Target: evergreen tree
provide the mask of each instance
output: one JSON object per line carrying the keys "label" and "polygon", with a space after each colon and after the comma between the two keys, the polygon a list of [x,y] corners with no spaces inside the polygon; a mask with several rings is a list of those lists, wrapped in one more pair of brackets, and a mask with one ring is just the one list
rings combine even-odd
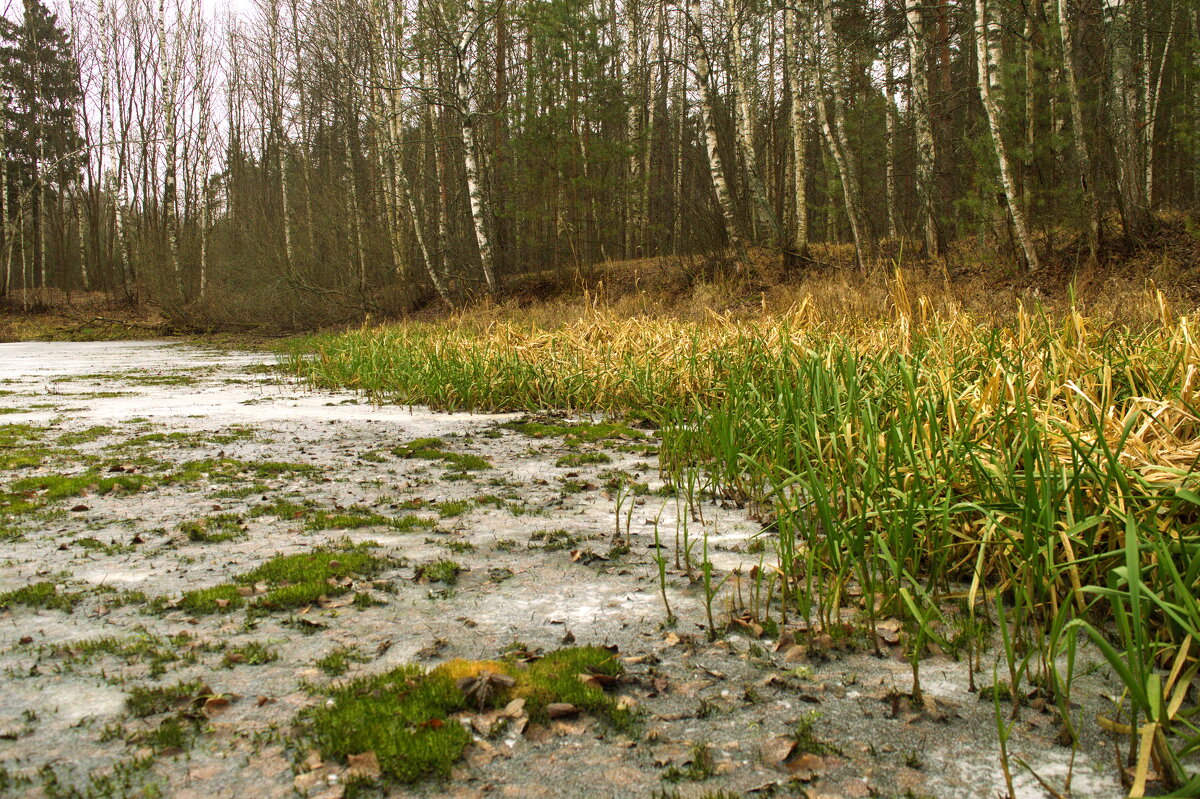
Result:
{"label": "evergreen tree", "polygon": [[62,189],[77,178],[81,159],[79,151],[82,141],[77,131],[76,116],[81,97],[78,65],[73,55],[68,35],[52,12],[39,0],[24,0],[24,13],[20,24],[0,18],[0,93],[7,98],[4,108],[4,154],[9,196],[4,204],[13,213],[20,204],[10,201],[26,194],[31,213],[33,262],[41,284],[45,286],[45,258],[43,212],[50,191]]}

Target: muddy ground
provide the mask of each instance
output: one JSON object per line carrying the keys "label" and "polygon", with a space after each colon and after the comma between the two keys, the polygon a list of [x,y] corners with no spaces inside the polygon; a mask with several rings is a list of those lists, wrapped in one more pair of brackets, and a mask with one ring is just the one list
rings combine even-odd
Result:
{"label": "muddy ground", "polygon": [[[0,594],[48,581],[61,601],[10,601],[0,612],[0,794],[16,796],[152,796],[197,797],[342,795],[342,765],[311,755],[292,721],[333,682],[399,666],[554,650],[566,643],[615,645],[628,673],[614,690],[638,708],[638,723],[620,732],[584,715],[475,743],[448,780],[385,789],[394,796],[693,796],[714,795],[982,797],[1004,792],[993,705],[967,690],[967,666],[944,655],[928,656],[921,669],[931,708],[917,713],[900,697],[912,682],[899,645],[884,657],[836,648],[805,656],[744,625],[707,642],[703,590],[668,558],[667,597],[679,622],[667,628],[654,554],[654,530],[672,546],[683,518],[692,542],[707,532],[717,575],[754,566],[770,536],[741,509],[704,502],[695,514],[679,507],[658,476],[653,438],[620,435],[590,444],[502,427],[518,416],[452,414],[366,404],[350,393],[312,393],[273,374],[271,355],[219,351],[160,342],[0,344],[0,493],[29,478],[90,474],[84,480],[10,494],[0,512]],[[277,555],[348,543],[375,542],[392,565],[349,595],[283,611],[196,614],[178,605],[182,593],[225,583]],[[1033,773],[1061,791],[1069,771],[1074,797],[1119,797],[1113,741],[1101,736],[1093,719],[1113,689],[1104,668],[1092,668],[1080,682],[1082,745],[1076,753],[1056,742],[1057,724],[1050,714],[1023,708],[1008,748],[1018,797],[1048,796]],[[146,688],[194,681],[204,686],[182,735],[163,724],[177,708],[150,713],[136,702]],[[405,457],[406,443],[440,437],[445,453],[483,457],[491,468],[460,459]],[[431,581],[421,566],[450,559],[462,567],[456,582]],[[733,580],[716,600],[717,622],[728,621]],[[809,755],[792,749],[789,735],[807,723]],[[631,549],[612,548],[618,523]],[[978,680],[990,685],[992,651]],[[113,489],[101,478],[129,478]]]}

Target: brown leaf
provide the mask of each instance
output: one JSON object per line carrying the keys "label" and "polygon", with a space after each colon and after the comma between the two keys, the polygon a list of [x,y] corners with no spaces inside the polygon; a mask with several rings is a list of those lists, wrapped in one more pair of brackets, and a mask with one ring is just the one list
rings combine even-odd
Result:
{"label": "brown leaf", "polygon": [[205,700],[203,707],[205,714],[210,717],[217,715],[222,712],[227,708],[231,701],[229,697],[221,695],[211,696]]}
{"label": "brown leaf", "polygon": [[90,509],[88,505],[82,504],[78,504],[69,509],[73,512],[81,512],[86,511]]}
{"label": "brown leaf", "polygon": [[378,779],[382,773],[375,751],[368,751],[360,754],[351,754],[347,756],[348,767],[345,776],[350,776],[371,779]]}
{"label": "brown leaf", "polygon": [[572,717],[578,715],[579,711],[577,707],[569,703],[551,703],[544,707],[549,718],[554,719]]}

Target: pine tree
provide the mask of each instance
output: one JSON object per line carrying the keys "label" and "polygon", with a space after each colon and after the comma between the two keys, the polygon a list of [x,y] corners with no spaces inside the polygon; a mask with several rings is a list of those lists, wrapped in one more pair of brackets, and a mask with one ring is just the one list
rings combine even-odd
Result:
{"label": "pine tree", "polygon": [[[57,18],[40,0],[24,0],[24,13],[20,24],[0,18],[0,93],[8,98],[5,108],[5,167],[9,170],[6,183],[11,194],[27,196],[32,216],[32,262],[42,286],[46,284],[43,212],[50,189],[61,190],[76,180],[79,173],[82,141],[76,127],[76,111],[81,99],[78,65],[74,57],[67,32],[59,24]],[[5,208],[20,204],[5,202]]]}

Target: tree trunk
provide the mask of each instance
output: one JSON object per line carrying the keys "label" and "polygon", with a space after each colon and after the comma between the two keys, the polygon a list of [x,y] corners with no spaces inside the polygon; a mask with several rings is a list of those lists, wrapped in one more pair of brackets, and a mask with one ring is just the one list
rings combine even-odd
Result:
{"label": "tree trunk", "polygon": [[1037,254],[1028,230],[1013,176],[1010,157],[1002,136],[1000,113],[994,94],[998,87],[998,69],[997,57],[999,30],[992,24],[986,0],[975,0],[976,14],[976,47],[979,75],[979,91],[987,118],[995,153],[999,166],[1004,197],[1013,231],[1021,248],[1027,267],[1035,272],[1039,267]]}
{"label": "tree trunk", "polygon": [[889,53],[884,53],[885,79],[883,94],[885,109],[885,144],[886,160],[885,193],[888,229],[888,238],[893,241],[898,239],[897,211],[896,156],[896,110],[893,97],[894,79],[892,61]]}
{"label": "tree trunk", "polygon": [[1093,186],[1094,172],[1083,115],[1081,94],[1074,63],[1074,34],[1066,9],[1068,0],[1056,0],[1059,25],[1062,37],[1062,58],[1068,93],[1074,143],[1086,223],[1086,234],[1090,258],[1094,262],[1098,259],[1101,246],[1102,224],[1102,213],[1098,197]]}
{"label": "tree trunk", "polygon": [[943,249],[936,209],[936,169],[937,157],[928,79],[928,55],[923,0],[906,0],[906,25],[912,98],[912,109],[916,141],[916,184],[921,228],[923,233],[927,256],[938,257]]}
{"label": "tree trunk", "polygon": [[1111,103],[1114,141],[1117,147],[1116,162],[1118,186],[1125,233],[1130,238],[1139,239],[1149,225],[1149,213],[1145,203],[1144,180],[1144,138],[1140,132],[1139,93],[1133,47],[1134,36],[1128,0],[1111,0],[1112,23],[1109,31],[1112,51],[1112,94]]}
{"label": "tree trunk", "polygon": [[790,130],[792,157],[793,200],[795,216],[791,240],[794,259],[807,260],[809,247],[807,185],[807,122],[803,99],[805,83],[802,79],[800,67],[803,55],[807,50],[800,26],[800,12],[794,5],[787,10],[784,30],[786,57],[784,68],[790,96]]}
{"label": "tree trunk", "polygon": [[[858,178],[857,166],[849,149],[845,131],[845,105],[841,87],[842,70],[834,28],[830,0],[821,0],[821,13],[818,18],[822,24],[824,33],[823,46],[824,52],[819,60],[823,67],[818,73],[818,81],[827,85],[832,96],[834,112],[832,124],[823,98],[819,97],[817,101],[818,117],[833,154],[843,188],[843,193],[847,215],[854,241],[856,262],[859,269],[866,269],[866,247],[864,221],[860,204],[860,184]],[[827,59],[833,68],[826,74],[823,68]]]}
{"label": "tree trunk", "polygon": [[700,9],[700,0],[689,0],[687,14],[690,31],[694,41],[697,79],[701,89],[702,112],[711,181],[722,213],[729,242],[740,255],[744,250],[744,242],[739,230],[720,152],[718,135],[715,118],[715,103],[714,92],[711,82],[709,62],[699,17]]}
{"label": "tree trunk", "polygon": [[163,72],[161,97],[164,131],[163,135],[164,143],[163,221],[167,238],[177,298],[181,302],[185,297],[179,259],[178,240],[176,173],[177,168],[176,157],[177,133],[175,88],[178,58],[170,58],[165,26],[165,0],[159,0],[158,28],[160,68]]}
{"label": "tree trunk", "polygon": [[747,180],[752,202],[752,230],[757,232],[765,230],[769,244],[780,243],[781,232],[779,224],[769,203],[762,178],[754,145],[752,127],[753,118],[745,72],[744,60],[742,56],[742,42],[741,25],[735,0],[726,0],[726,11],[731,29],[732,75],[734,88],[736,140],[746,166]]}
{"label": "tree trunk", "polygon": [[476,155],[475,119],[470,106],[470,94],[467,64],[467,54],[473,33],[469,27],[461,33],[457,44],[455,64],[456,68],[456,86],[458,109],[460,118],[463,152],[463,157],[472,221],[479,251],[482,270],[488,294],[495,294],[497,287],[493,266],[491,244],[486,227],[484,201]]}

